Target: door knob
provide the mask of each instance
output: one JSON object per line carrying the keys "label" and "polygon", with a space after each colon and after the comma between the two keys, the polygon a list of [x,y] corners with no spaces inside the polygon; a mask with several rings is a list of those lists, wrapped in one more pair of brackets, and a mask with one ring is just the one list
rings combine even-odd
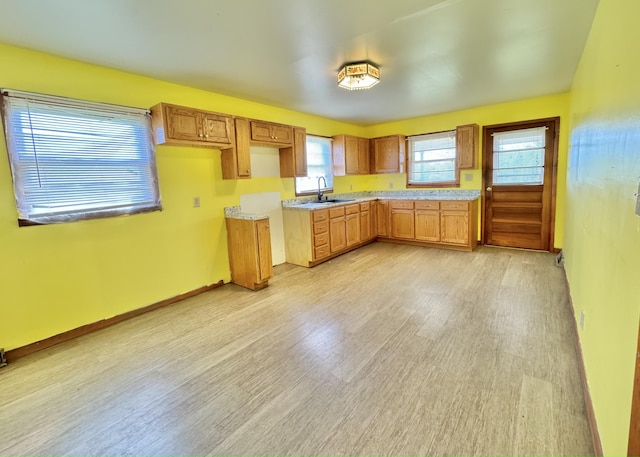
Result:
{"label": "door knob", "polygon": [[487,186],[486,189],[486,191],[490,191],[488,192],[492,191],[492,187],[491,186]]}

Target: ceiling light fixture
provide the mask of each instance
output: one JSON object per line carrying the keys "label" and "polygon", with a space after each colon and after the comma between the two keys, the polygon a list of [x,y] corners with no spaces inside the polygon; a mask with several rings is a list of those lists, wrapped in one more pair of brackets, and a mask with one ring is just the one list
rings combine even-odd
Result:
{"label": "ceiling light fixture", "polygon": [[379,68],[375,65],[369,62],[355,62],[357,63],[344,64],[338,72],[338,86],[348,90],[357,90],[368,89],[376,85],[380,80]]}

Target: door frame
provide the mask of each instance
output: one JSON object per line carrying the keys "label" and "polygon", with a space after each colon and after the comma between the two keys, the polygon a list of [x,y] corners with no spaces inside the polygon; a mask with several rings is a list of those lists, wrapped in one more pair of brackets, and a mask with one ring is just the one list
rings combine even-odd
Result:
{"label": "door frame", "polygon": [[492,136],[486,132],[490,130],[498,128],[510,128],[514,129],[525,128],[530,128],[538,124],[552,122],[554,132],[553,139],[552,180],[551,183],[551,203],[549,223],[549,252],[557,253],[561,250],[554,247],[555,236],[556,205],[558,160],[559,130],[560,117],[551,117],[545,118],[490,125],[483,126],[482,135],[482,177],[480,214],[481,218],[481,229],[480,244],[485,246],[485,234],[486,190],[488,179],[487,170],[489,154],[493,152]]}

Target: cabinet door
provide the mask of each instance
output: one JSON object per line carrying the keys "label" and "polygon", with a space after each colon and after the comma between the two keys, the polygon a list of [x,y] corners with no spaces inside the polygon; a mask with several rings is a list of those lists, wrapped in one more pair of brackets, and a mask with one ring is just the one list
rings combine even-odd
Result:
{"label": "cabinet door", "polygon": [[256,230],[258,253],[258,281],[263,281],[272,277],[272,259],[271,242],[269,220],[260,220],[256,221]]}
{"label": "cabinet door", "polygon": [[436,242],[440,241],[440,212],[436,210],[415,210],[415,239],[422,241],[431,241]]}
{"label": "cabinet door", "polygon": [[375,206],[376,210],[376,214],[375,218],[376,222],[376,232],[377,236],[386,237],[390,236],[389,227],[389,201],[380,200],[376,202]]}
{"label": "cabinet door", "polygon": [[415,239],[415,235],[414,210],[395,209],[391,209],[391,235],[393,238],[406,239]]}
{"label": "cabinet door", "polygon": [[454,211],[441,211],[440,219],[441,229],[441,241],[447,243],[465,245],[469,245],[469,211]]}
{"label": "cabinet door", "polygon": [[167,138],[178,140],[201,141],[201,124],[200,113],[196,110],[175,106],[165,106],[166,120]]}
{"label": "cabinet door", "polygon": [[360,213],[360,235],[361,241],[369,241],[372,237],[372,232],[371,211],[364,211]]}
{"label": "cabinet door", "polygon": [[373,173],[404,173],[404,137],[400,135],[391,136],[376,138],[373,141],[373,151],[372,158],[374,168]]}
{"label": "cabinet door", "polygon": [[273,142],[271,130],[271,124],[266,122],[252,121],[250,123],[250,130],[251,140],[256,141]]}
{"label": "cabinet door", "polygon": [[331,253],[339,252],[347,247],[346,240],[346,233],[345,216],[342,216],[330,219],[330,225],[329,229],[330,239],[330,247]]}
{"label": "cabinet door", "polygon": [[237,172],[239,177],[251,177],[250,151],[249,136],[249,123],[248,119],[242,119],[239,125],[236,118],[236,130],[239,126],[241,130],[236,132],[237,140],[236,150]]}
{"label": "cabinet door", "polygon": [[479,130],[478,124],[470,124],[468,125],[458,126],[456,130],[456,151],[458,159],[458,165],[460,169],[472,169],[476,168],[477,156],[477,141]]}
{"label": "cabinet door", "polygon": [[279,143],[292,144],[293,142],[293,128],[287,125],[283,125],[273,124],[271,128],[271,132],[272,138],[275,142]]}
{"label": "cabinet door", "polygon": [[358,138],[358,170],[359,174],[370,174],[370,149],[369,145],[370,143],[369,139],[363,138]]}
{"label": "cabinet door", "polygon": [[346,216],[346,243],[347,247],[360,243],[361,235],[360,213],[354,213]]}
{"label": "cabinet door", "polygon": [[295,177],[303,177],[307,176],[307,167],[306,144],[306,129],[302,128],[294,128],[293,152],[295,165]]}
{"label": "cabinet door", "polygon": [[221,144],[233,144],[233,137],[232,118],[228,116],[219,115],[211,113],[202,113],[201,118],[202,125],[203,141]]}
{"label": "cabinet door", "polygon": [[351,136],[345,136],[345,152],[344,150],[345,158],[345,170],[347,175],[359,174],[359,165],[358,142],[358,138]]}

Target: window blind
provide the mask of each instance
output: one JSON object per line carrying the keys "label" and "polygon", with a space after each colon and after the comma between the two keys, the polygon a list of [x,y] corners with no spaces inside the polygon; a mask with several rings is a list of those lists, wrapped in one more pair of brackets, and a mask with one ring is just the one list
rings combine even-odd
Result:
{"label": "window blind", "polygon": [[493,133],[493,184],[516,185],[542,185],[544,180],[544,165],[546,134],[546,127],[540,127],[504,132]]}
{"label": "window blind", "polygon": [[409,138],[409,173],[408,180],[409,184],[441,183],[456,182],[456,131],[445,132],[413,136]]}
{"label": "window blind", "polygon": [[307,135],[306,140],[307,168],[307,177],[301,177],[295,179],[296,194],[309,194],[318,192],[318,181],[321,176],[325,177],[326,184],[326,188],[321,180],[323,190],[333,190],[333,173],[332,150],[332,139],[318,136]]}
{"label": "window blind", "polygon": [[4,124],[19,217],[23,220],[42,223],[59,222],[149,211],[161,209],[155,160],[155,151],[151,135],[150,113],[144,110],[9,90],[2,90]]}

